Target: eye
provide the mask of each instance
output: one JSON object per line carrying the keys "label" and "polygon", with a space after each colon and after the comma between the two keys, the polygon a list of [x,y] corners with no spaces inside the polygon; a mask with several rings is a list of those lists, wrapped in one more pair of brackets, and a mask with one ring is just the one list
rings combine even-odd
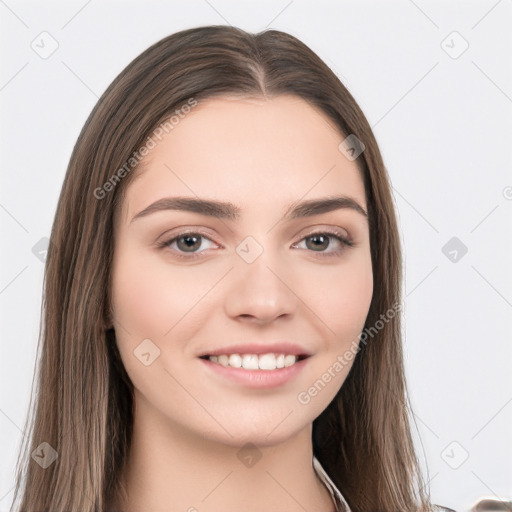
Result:
{"label": "eye", "polygon": [[[195,257],[198,252],[204,252],[196,250],[201,247],[203,241],[207,240],[215,244],[212,240],[205,235],[199,232],[188,231],[180,233],[168,240],[162,242],[157,245],[161,248],[167,247],[178,253],[178,257],[188,258]],[[188,253],[191,256],[187,256]]]}
{"label": "eye", "polygon": [[[291,247],[297,247],[300,243],[305,242],[306,248],[319,253],[323,256],[337,256],[341,254],[346,247],[351,247],[355,244],[350,239],[338,232],[328,231],[319,231],[309,234],[298,243]],[[327,251],[329,248],[332,250]],[[334,239],[334,245],[332,242]]]}
{"label": "eye", "polygon": [[[179,233],[170,239],[166,240],[157,244],[158,248],[168,248],[172,250],[178,258],[192,259],[198,257],[205,250],[218,245],[203,233],[195,231],[188,231]],[[351,247],[355,244],[348,238],[337,231],[323,231],[312,232],[291,247],[298,248],[301,243],[305,243],[305,249],[319,254],[323,257],[339,256],[343,252],[346,247]],[[203,244],[204,240],[209,242],[214,245],[199,250]]]}

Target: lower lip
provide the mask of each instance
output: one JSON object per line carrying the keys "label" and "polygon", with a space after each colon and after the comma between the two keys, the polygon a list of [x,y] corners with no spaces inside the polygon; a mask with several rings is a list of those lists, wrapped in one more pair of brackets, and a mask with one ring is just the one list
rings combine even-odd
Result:
{"label": "lower lip", "polygon": [[272,370],[246,370],[222,365],[206,359],[199,359],[204,364],[213,372],[237,383],[247,387],[260,389],[271,388],[283,385],[291,380],[302,370],[310,357],[299,361],[288,367]]}

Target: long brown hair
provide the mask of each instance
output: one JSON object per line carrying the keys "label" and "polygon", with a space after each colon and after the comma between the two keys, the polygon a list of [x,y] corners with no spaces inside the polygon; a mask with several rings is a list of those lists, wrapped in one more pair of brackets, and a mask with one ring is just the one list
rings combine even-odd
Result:
{"label": "long brown hair", "polygon": [[[217,96],[272,97],[287,94],[302,98],[330,117],[344,137],[354,135],[366,146],[357,161],[365,186],[369,219],[374,291],[365,327],[375,326],[383,314],[401,303],[402,266],[400,241],[388,175],[370,125],[351,94],[323,61],[312,50],[291,35],[273,29],[254,34],[229,26],[207,26],[184,30],[160,40],[134,59],[115,79],[97,103],[83,127],[73,151],[61,191],[50,240],[45,269],[42,324],[38,348],[37,395],[28,415],[23,457],[18,460],[15,499],[21,494],[18,511],[85,512],[104,511],[114,496],[124,492],[118,479],[129,452],[132,429],[133,386],[121,362],[110,322],[110,276],[113,251],[114,219],[137,167],[135,157],[157,127],[185,105]],[[344,383],[334,400],[313,423],[313,452],[347,500],[353,512],[406,512],[431,510],[410,432],[411,411],[404,376],[400,314],[396,314],[382,325],[362,346]]]}

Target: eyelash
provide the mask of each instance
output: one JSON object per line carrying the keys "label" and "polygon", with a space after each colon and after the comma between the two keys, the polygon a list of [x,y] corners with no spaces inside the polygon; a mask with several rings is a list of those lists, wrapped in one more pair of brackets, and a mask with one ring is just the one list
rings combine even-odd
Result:
{"label": "eyelash", "polygon": [[[335,231],[325,230],[323,231],[318,231],[310,233],[297,242],[295,245],[311,237],[322,235],[326,235],[339,241],[343,247],[331,252],[317,251],[310,251],[318,254],[322,257],[339,257],[343,251],[344,252],[345,247],[353,247],[354,243],[350,239]],[[180,233],[168,240],[166,240],[157,244],[157,248],[170,248],[171,244],[179,239],[188,235],[201,235],[201,237],[213,242],[210,237],[200,231],[185,231]],[[192,259],[200,258],[201,252],[191,253],[176,252],[178,258],[191,260]]]}

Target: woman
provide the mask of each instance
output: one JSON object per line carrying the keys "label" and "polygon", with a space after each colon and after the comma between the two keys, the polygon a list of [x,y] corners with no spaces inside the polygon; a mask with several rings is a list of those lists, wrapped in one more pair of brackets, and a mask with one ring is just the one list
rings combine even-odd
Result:
{"label": "woman", "polygon": [[21,488],[22,461],[18,464],[19,511],[249,510],[386,512],[434,510],[422,479],[411,438],[400,332],[401,288],[401,250],[388,177],[372,131],[352,96],[328,67],[308,47],[290,35],[272,29],[255,35],[233,27],[209,26],[185,30],[161,40],[137,57],[111,84],[91,113],[74,148],[59,200],[46,263],[44,313],[37,398],[26,462],[27,483]]}

